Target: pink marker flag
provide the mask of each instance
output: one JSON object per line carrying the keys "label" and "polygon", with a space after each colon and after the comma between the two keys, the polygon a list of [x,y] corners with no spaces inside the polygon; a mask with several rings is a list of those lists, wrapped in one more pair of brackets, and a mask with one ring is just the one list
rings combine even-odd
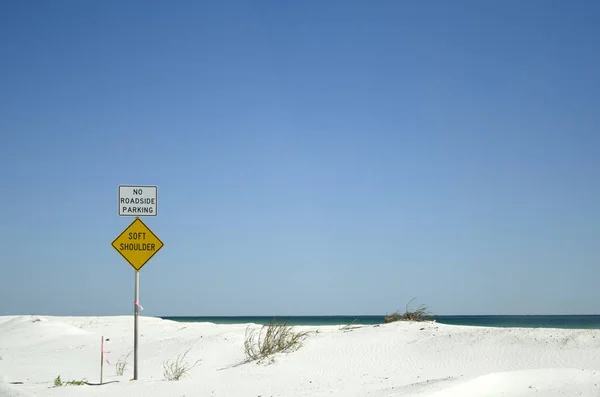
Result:
{"label": "pink marker flag", "polygon": [[140,302],[136,300],[134,303],[135,305],[139,307],[139,309],[143,311],[144,310],[140,303],[138,303]]}

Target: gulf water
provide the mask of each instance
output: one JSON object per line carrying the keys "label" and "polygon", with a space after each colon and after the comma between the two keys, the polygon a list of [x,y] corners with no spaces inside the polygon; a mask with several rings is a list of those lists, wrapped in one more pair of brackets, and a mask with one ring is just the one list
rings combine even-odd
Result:
{"label": "gulf water", "polygon": [[[448,315],[446,316],[435,316],[431,317],[437,322],[443,324],[469,326],[502,327],[537,328],[591,329],[600,329],[600,315]],[[383,324],[384,315],[344,315],[342,316],[224,316],[208,317],[204,316],[174,317],[161,317],[165,319],[183,322],[209,322],[219,324],[266,324],[274,318],[279,322],[285,322],[290,325],[308,326],[357,324],[366,325]]]}

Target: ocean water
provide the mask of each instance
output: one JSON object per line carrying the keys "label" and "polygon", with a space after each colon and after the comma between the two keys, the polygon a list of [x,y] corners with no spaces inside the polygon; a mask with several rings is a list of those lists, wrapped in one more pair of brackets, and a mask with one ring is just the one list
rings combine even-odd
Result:
{"label": "ocean water", "polygon": [[[473,326],[500,327],[541,328],[592,329],[600,329],[600,315],[459,315],[455,316],[432,316],[438,323],[454,325]],[[369,316],[361,315],[353,316],[346,315],[342,316],[278,316],[274,317],[264,316],[212,317],[193,316],[187,317],[161,317],[164,319],[182,322],[209,322],[219,324],[245,324],[249,323],[266,324],[274,318],[279,322],[285,322],[291,325],[304,325],[308,326],[325,325],[343,325],[352,323],[364,325],[374,325],[383,323],[384,316],[373,315]]]}

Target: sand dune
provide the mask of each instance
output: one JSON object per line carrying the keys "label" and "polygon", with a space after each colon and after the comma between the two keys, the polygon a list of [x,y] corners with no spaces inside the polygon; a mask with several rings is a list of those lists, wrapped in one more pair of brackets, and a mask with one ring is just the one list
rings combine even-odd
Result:
{"label": "sand dune", "polygon": [[[245,363],[243,345],[246,326],[259,329],[259,325],[218,325],[207,323],[183,323],[144,317],[140,319],[140,364],[138,381],[132,381],[133,356],[123,376],[116,376],[115,361],[133,350],[132,317],[70,317],[14,316],[0,318],[0,382],[0,397],[57,396],[221,396],[225,397],[326,396],[412,396],[435,397],[504,396],[600,396],[600,330],[526,329],[449,326],[435,323],[396,323],[378,326],[364,326],[348,331],[336,326],[294,328],[311,332],[299,351],[277,356],[273,364]],[[188,361],[202,360],[185,378],[179,381],[165,381],[163,374],[163,362],[189,350]],[[91,383],[99,382],[100,339],[102,335],[110,340],[106,343],[110,364],[104,364],[104,385],[52,387],[54,378],[60,375],[63,380],[86,379]]]}
{"label": "sand dune", "polygon": [[443,397],[452,396],[461,397],[514,396],[518,397],[531,396],[600,396],[598,385],[600,381],[600,372],[576,369],[538,369],[536,370],[527,370],[491,373],[436,392],[426,394],[425,397]]}

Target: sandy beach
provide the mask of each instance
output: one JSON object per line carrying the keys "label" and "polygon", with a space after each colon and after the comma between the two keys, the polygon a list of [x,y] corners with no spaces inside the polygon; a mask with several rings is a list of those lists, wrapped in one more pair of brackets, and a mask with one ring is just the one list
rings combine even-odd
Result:
{"label": "sandy beach", "polygon": [[[600,396],[600,330],[529,329],[452,326],[435,323],[418,323],[400,322],[376,326],[359,326],[350,330],[337,326],[293,328],[310,333],[297,351],[275,355],[275,362],[245,362],[244,343],[247,327],[261,329],[257,324],[219,325],[208,323],[183,323],[147,317],[140,317],[139,379],[132,382],[133,354],[122,376],[116,374],[116,362],[133,350],[132,316],[97,317],[4,316],[0,321],[0,397],[43,396],[128,396],[161,397],[190,396],[263,397],[290,396],[462,396]],[[185,360],[190,363],[202,360],[180,381],[164,380],[163,363],[189,351]],[[99,385],[101,337],[109,340],[105,343],[106,357],[110,363],[104,363],[103,385]],[[85,380],[90,384],[54,387],[53,381],[59,374],[63,381]]]}

